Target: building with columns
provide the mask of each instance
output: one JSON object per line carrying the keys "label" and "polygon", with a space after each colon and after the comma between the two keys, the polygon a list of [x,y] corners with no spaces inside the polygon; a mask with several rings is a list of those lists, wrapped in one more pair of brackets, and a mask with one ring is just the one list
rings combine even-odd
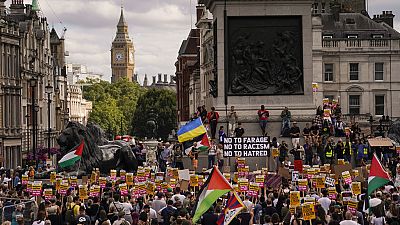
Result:
{"label": "building with columns", "polygon": [[46,18],[40,16],[38,2],[33,0],[31,4],[24,4],[24,0],[12,0],[8,12],[5,6],[6,0],[0,0],[0,51],[2,55],[0,62],[0,99],[0,163],[6,168],[14,168],[28,164],[28,155],[34,155],[39,148],[57,147],[56,139],[68,120],[68,109],[66,104],[67,94],[66,76],[64,65],[64,37],[60,38],[54,30],[50,31]]}
{"label": "building with columns", "polygon": [[126,78],[130,81],[132,81],[134,75],[135,65],[135,61],[134,54],[135,52],[133,43],[129,36],[128,29],[128,25],[125,19],[124,14],[123,8],[121,8],[120,17],[119,21],[117,25],[117,32],[114,41],[112,42],[111,55],[111,62],[112,76],[111,81],[113,82],[121,78]]}
{"label": "building with columns", "polygon": [[[178,53],[178,59],[176,63],[178,106],[179,116],[178,121],[183,122],[189,120],[193,109],[192,101],[197,105],[205,105],[208,111],[213,106],[220,112],[221,122],[225,122],[225,110],[233,104],[248,135],[259,135],[257,111],[262,103],[270,112],[270,122],[281,122],[280,114],[284,107],[288,106],[292,113],[293,119],[302,122],[308,122],[312,120],[317,106],[322,104],[324,98],[337,99],[341,105],[345,120],[355,119],[366,124],[368,119],[371,114],[377,119],[384,115],[394,118],[400,118],[400,104],[397,98],[400,88],[400,75],[394,72],[400,70],[400,33],[393,28],[393,22],[394,14],[390,11],[385,11],[378,15],[369,16],[365,9],[365,0],[339,1],[320,0],[310,1],[279,1],[265,0],[261,1],[251,0],[244,2],[235,1],[229,2],[226,8],[228,21],[247,16],[269,17],[280,16],[302,16],[303,58],[303,93],[289,96],[273,94],[261,95],[245,95],[241,96],[230,93],[225,100],[225,88],[232,84],[224,82],[225,77],[236,73],[235,71],[225,74],[227,56],[224,47],[224,42],[231,37],[224,38],[224,0],[199,0],[196,25],[199,31],[199,44],[200,48],[190,52],[192,63],[185,63],[183,59],[187,59],[188,54],[184,51],[192,35],[184,40]],[[198,90],[194,89],[196,93],[200,93],[200,97],[189,92],[191,85],[201,84]],[[318,83],[318,91],[312,92],[312,83]],[[280,124],[275,125],[271,124],[271,129],[279,131]],[[189,72],[183,73],[187,68],[191,68]],[[272,136],[280,136],[276,131]],[[196,71],[200,72],[196,79]],[[198,59],[200,64],[195,64]]]}
{"label": "building with columns", "polygon": [[80,123],[86,125],[89,117],[89,115],[92,110],[92,102],[84,99],[82,91],[81,86],[77,85],[68,85],[68,99],[69,117],[70,121],[75,121]]}

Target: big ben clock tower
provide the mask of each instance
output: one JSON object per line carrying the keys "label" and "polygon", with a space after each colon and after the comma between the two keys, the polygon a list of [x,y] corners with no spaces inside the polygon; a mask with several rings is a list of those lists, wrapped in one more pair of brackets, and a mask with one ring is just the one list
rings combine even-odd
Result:
{"label": "big ben clock tower", "polygon": [[112,43],[111,56],[111,60],[112,76],[111,81],[114,82],[121,78],[126,78],[131,82],[134,72],[135,65],[134,56],[134,48],[132,40],[129,37],[128,30],[128,26],[125,20],[123,12],[123,8],[121,6],[121,12],[119,21],[117,25],[117,32],[114,40]]}

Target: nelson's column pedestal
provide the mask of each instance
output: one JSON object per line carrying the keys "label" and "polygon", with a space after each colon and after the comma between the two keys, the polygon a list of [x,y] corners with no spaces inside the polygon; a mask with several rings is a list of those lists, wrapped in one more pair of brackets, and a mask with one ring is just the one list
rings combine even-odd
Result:
{"label": "nelson's column pedestal", "polygon": [[[226,129],[225,116],[226,108],[229,114],[230,106],[234,105],[245,130],[245,136],[259,136],[261,132],[258,123],[257,111],[263,104],[270,113],[269,135],[279,137],[281,124],[280,113],[286,105],[292,113],[292,121],[310,121],[315,113],[315,106],[312,88],[313,77],[312,58],[312,27],[311,10],[312,0],[248,0],[234,1],[212,0],[200,0],[199,3],[204,5],[212,15],[212,26],[215,46],[214,53],[214,75],[210,81],[216,85],[217,97],[206,97],[204,101],[208,110],[213,105],[221,116],[221,123]],[[265,161],[256,162],[259,168],[265,166]],[[300,127],[304,128],[304,123],[300,123]]]}

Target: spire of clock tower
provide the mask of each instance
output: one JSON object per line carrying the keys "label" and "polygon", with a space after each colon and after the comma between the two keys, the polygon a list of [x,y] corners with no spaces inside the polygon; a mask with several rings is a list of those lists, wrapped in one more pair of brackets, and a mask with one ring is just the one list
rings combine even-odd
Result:
{"label": "spire of clock tower", "polygon": [[134,48],[133,43],[129,36],[128,29],[128,24],[125,19],[124,13],[124,9],[122,6],[121,8],[119,20],[117,24],[117,30],[115,38],[112,43],[111,56],[112,80],[114,82],[121,78],[126,78],[131,81],[134,75],[135,64],[134,57]]}

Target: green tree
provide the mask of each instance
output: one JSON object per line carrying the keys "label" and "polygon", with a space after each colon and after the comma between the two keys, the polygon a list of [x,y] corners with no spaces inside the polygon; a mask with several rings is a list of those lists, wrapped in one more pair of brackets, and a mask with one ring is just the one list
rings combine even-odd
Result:
{"label": "green tree", "polygon": [[140,96],[137,102],[137,105],[132,122],[133,132],[134,135],[140,137],[151,137],[152,127],[152,123],[147,121],[155,120],[157,127],[155,131],[157,138],[167,139],[172,130],[176,128],[176,93],[170,90],[151,88],[144,94]]}
{"label": "green tree", "polygon": [[93,103],[92,111],[89,117],[89,121],[99,124],[105,131],[116,132],[116,134],[126,134],[131,128],[132,121],[138,98],[145,91],[137,83],[131,82],[126,79],[119,79],[116,83],[111,83],[101,80],[87,79],[83,84],[83,97]]}

